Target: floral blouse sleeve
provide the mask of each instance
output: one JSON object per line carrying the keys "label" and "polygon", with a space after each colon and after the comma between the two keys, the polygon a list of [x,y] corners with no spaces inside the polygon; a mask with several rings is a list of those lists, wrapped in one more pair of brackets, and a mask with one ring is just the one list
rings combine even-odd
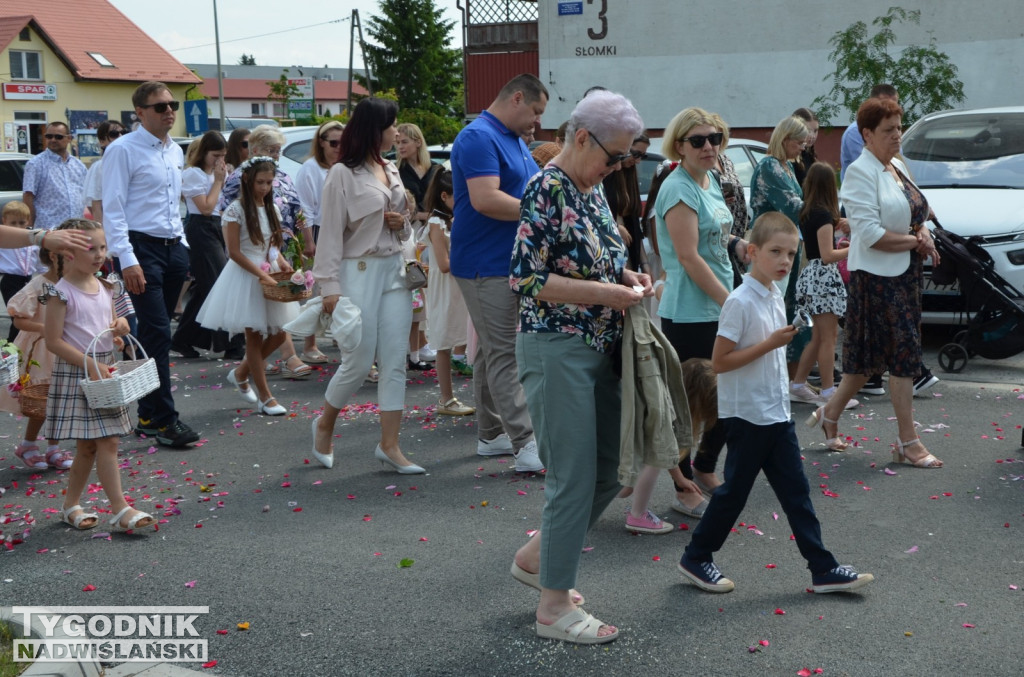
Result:
{"label": "floral blouse sleeve", "polygon": [[732,182],[735,188],[735,198],[731,203],[727,201],[727,205],[733,216],[732,234],[741,237],[746,235],[749,217],[745,195],[745,190],[738,176],[734,164],[728,156],[723,153],[718,158],[722,167],[722,179]]}
{"label": "floral blouse sleeve", "polygon": [[588,346],[600,352],[608,352],[616,345],[621,335],[622,313],[603,306],[545,302],[536,298],[552,274],[568,278],[620,284],[626,257],[626,251],[601,187],[597,186],[588,194],[581,193],[558,167],[550,166],[530,180],[522,199],[521,216],[510,263],[510,288],[521,296],[519,332],[557,332],[581,335]]}
{"label": "floral blouse sleeve", "polygon": [[284,239],[289,240],[294,236],[295,232],[305,227],[305,218],[297,191],[289,176],[278,168],[274,182],[274,201],[279,210]]}
{"label": "floral blouse sleeve", "polygon": [[773,211],[781,212],[791,219],[795,225],[799,222],[799,213],[803,205],[802,191],[788,162],[784,164],[772,156],[765,156],[755,170],[751,188],[751,208],[755,221],[761,214]]}

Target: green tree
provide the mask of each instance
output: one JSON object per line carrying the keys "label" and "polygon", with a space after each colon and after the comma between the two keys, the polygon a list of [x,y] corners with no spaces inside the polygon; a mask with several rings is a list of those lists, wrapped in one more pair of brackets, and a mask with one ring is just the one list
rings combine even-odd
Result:
{"label": "green tree", "polygon": [[452,48],[454,21],[444,21],[442,10],[436,6],[434,0],[380,0],[379,13],[368,21],[367,33],[376,44],[367,44],[366,59],[374,75],[374,90],[395,89],[401,107],[421,109],[440,115],[461,115],[461,105],[453,110],[452,105],[460,86],[462,77],[462,56],[460,50]]}
{"label": "green tree", "polygon": [[816,98],[812,103],[823,125],[828,125],[844,110],[854,114],[875,84],[890,83],[897,89],[904,112],[903,124],[911,124],[922,115],[938,110],[946,109],[964,101],[963,84],[957,77],[958,70],[945,53],[938,50],[936,38],[932,37],[926,46],[910,45],[895,55],[891,52],[896,40],[894,24],[908,22],[919,25],[921,12],[917,10],[909,11],[892,6],[886,15],[875,18],[872,22],[874,32],[870,33],[867,25],[859,20],[844,30],[836,32],[829,41],[832,49],[828,59],[835,64],[835,71],[823,79],[833,83],[829,92]]}
{"label": "green tree", "polygon": [[256,65],[256,63],[254,55],[247,55],[244,53],[240,56],[239,65]]}
{"label": "green tree", "polygon": [[290,70],[286,68],[282,72],[277,81],[266,81],[270,89],[267,98],[269,101],[282,103],[285,115],[286,117],[288,113],[288,105],[290,100],[300,97],[301,93],[297,86],[289,82],[288,74]]}

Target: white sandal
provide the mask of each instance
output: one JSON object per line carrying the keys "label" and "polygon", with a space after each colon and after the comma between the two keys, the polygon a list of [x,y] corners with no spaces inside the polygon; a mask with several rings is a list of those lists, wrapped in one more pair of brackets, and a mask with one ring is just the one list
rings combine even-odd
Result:
{"label": "white sandal", "polygon": [[910,465],[917,468],[936,469],[943,467],[942,461],[930,453],[916,461],[910,461],[903,452],[904,448],[918,444],[923,444],[919,438],[915,438],[906,442],[900,441],[897,437],[897,442],[893,449],[893,463]]}
{"label": "white sandal", "polygon": [[154,517],[146,512],[140,511],[130,519],[127,526],[122,526],[120,522],[123,516],[129,511],[135,509],[130,506],[126,506],[109,520],[109,524],[114,528],[120,531],[126,532],[134,530],[137,526],[139,521],[146,519],[154,520],[152,524],[148,524],[139,528],[147,528],[151,526],[156,526],[156,521]]}
{"label": "white sandal", "polygon": [[[85,512],[81,505],[77,504],[71,507],[61,510],[61,521],[79,530],[87,530],[96,527],[99,523],[99,518],[98,514]],[[95,520],[93,524],[85,527],[81,526],[82,522],[89,519]],[[70,516],[77,511],[82,513],[73,518]]]}

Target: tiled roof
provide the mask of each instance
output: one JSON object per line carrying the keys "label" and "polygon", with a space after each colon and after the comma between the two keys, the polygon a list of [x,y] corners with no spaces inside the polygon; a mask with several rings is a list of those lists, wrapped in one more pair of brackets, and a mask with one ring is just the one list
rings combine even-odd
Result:
{"label": "tiled roof", "polygon": [[[268,80],[260,79],[223,79],[224,99],[262,100],[267,98],[269,91]],[[317,99],[325,101],[342,101],[348,99],[348,82],[344,81],[324,80],[319,80],[314,82],[314,94]],[[215,77],[205,80],[200,89],[203,94],[210,98],[218,98],[218,82]],[[352,90],[358,95],[367,95],[367,90],[357,83]]]}
{"label": "tiled roof", "polygon": [[[35,22],[34,27],[78,80],[142,82],[152,80],[178,84],[196,84],[201,80],[106,0],[3,0],[0,4],[0,50],[5,49],[31,19]],[[89,52],[102,54],[114,67],[105,67],[89,56]]]}

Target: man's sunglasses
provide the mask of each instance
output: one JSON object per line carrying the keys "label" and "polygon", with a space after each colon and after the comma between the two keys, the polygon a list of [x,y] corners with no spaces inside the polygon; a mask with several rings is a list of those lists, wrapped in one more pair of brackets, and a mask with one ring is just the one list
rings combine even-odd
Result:
{"label": "man's sunglasses", "polygon": [[612,167],[630,158],[632,154],[628,153],[618,155],[614,155],[608,151],[594,134],[588,130],[590,136],[604,152],[608,158],[606,165],[608,167]]}
{"label": "man's sunglasses", "polygon": [[44,137],[48,140],[63,140],[70,137],[69,135],[59,134],[45,134]]}
{"label": "man's sunglasses", "polygon": [[694,149],[702,149],[709,140],[713,146],[720,146],[724,138],[724,134],[721,131],[707,135],[693,135],[681,139],[681,141],[688,141]]}
{"label": "man's sunglasses", "polygon": [[152,108],[156,113],[161,114],[167,112],[168,108],[173,111],[177,111],[180,106],[180,102],[175,100],[168,102],[159,102],[151,104],[146,104],[139,107],[144,108]]}

